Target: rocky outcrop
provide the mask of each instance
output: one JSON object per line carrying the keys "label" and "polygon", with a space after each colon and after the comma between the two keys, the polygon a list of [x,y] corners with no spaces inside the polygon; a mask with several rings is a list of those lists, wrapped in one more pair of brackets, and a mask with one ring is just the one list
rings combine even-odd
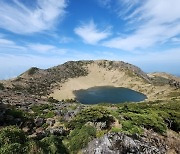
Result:
{"label": "rocky outcrop", "polygon": [[141,137],[134,135],[136,136],[128,136],[122,133],[110,133],[98,139],[95,139],[88,144],[87,148],[83,150],[83,153],[86,154],[128,154],[142,154],[140,153],[147,154],[165,154],[167,150],[166,148],[167,148],[165,144],[161,143],[160,145],[160,141],[157,137],[157,140],[153,142],[148,141],[146,138]]}
{"label": "rocky outcrop", "polygon": [[169,81],[169,83],[170,85],[176,87],[174,88],[180,89],[180,82],[177,81],[172,79],[172,80]]}

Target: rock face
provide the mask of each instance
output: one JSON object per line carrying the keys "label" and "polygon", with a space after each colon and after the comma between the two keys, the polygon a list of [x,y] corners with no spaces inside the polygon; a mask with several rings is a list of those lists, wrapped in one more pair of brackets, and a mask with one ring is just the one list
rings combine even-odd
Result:
{"label": "rock face", "polygon": [[142,154],[140,153],[147,154],[162,154],[166,153],[166,147],[162,145],[161,147],[159,146],[157,146],[150,142],[143,140],[143,138],[136,136],[137,137],[129,136],[128,136],[122,133],[110,133],[98,139],[96,139],[92,141],[88,144],[87,148],[83,150],[83,153],[86,154],[128,154],[126,153],[133,154]]}

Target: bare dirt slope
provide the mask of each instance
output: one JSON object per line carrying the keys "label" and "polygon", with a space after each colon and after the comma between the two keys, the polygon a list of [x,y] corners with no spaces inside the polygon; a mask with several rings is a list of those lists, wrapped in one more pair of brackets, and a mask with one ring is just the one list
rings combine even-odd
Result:
{"label": "bare dirt slope", "polygon": [[[128,68],[124,69],[124,66],[118,64],[121,62],[114,62],[120,67],[113,67],[115,66],[110,67],[109,62],[110,61],[94,61],[96,62],[87,65],[88,74],[87,76],[83,76],[76,78],[70,78],[64,83],[63,84],[59,83],[59,87],[58,88],[54,88],[53,92],[49,95],[59,100],[66,99],[75,98],[73,91],[76,90],[82,89],[86,89],[97,86],[107,86],[124,87],[132,89],[143,93],[148,96],[149,101],[150,100],[159,98],[163,98],[163,97],[168,95],[169,92],[173,89],[170,85],[166,84],[162,86],[154,85],[149,77],[144,73],[139,70],[137,72],[136,68],[132,69],[127,67]],[[101,65],[99,64],[103,63],[106,65]]]}

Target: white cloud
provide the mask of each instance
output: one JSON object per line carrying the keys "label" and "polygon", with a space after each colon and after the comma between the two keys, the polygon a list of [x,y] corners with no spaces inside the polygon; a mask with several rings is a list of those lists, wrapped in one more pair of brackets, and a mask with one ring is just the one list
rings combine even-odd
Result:
{"label": "white cloud", "polygon": [[26,34],[44,31],[44,30],[48,30],[54,26],[59,18],[60,18],[61,20],[65,13],[66,4],[66,0],[36,0],[36,6],[35,8],[31,8],[26,6],[19,0],[13,0],[13,3],[10,3],[4,0],[0,0],[0,28],[2,28],[12,32],[22,34]]}
{"label": "white cloud", "polygon": [[174,37],[170,40],[174,43],[180,43],[180,38],[178,37]]}
{"label": "white cloud", "polygon": [[27,43],[23,45],[19,45],[15,42],[11,40],[4,38],[0,38],[0,53],[7,53],[11,52],[15,54],[16,54],[20,53],[18,54],[26,53],[34,51],[35,53],[48,54],[52,54],[61,55],[66,54],[69,50],[70,49],[60,48],[58,47],[53,45],[47,44],[42,44],[38,43],[30,44]]}
{"label": "white cloud", "polygon": [[70,37],[68,37],[62,36],[64,37],[59,37],[59,41],[60,39],[59,43],[70,43],[74,41],[74,39]]}
{"label": "white cloud", "polygon": [[103,51],[105,52],[99,51],[94,52],[96,53],[89,53],[82,51],[72,51],[68,54],[64,56],[59,55],[58,57],[57,55],[51,56],[37,56],[29,54],[16,55],[8,54],[0,54],[0,79],[6,79],[10,77],[14,77],[20,74],[28,69],[33,66],[35,67],[46,68],[55,66],[63,63],[70,60],[87,60],[87,59],[91,60],[102,59],[117,60],[117,61],[121,60],[137,65],[145,71],[149,72],[158,71],[163,71],[173,73],[179,73],[180,60],[180,48],[173,48],[175,49],[170,49],[163,52],[152,52],[137,54],[118,55],[113,52],[109,51]]}
{"label": "white cloud", "polygon": [[31,44],[27,45],[28,49],[31,50],[32,50],[36,52],[43,53],[48,53],[61,54],[65,54],[67,51],[67,49],[58,48],[58,47],[52,45],[46,44]]}
{"label": "white cloud", "polygon": [[108,29],[102,30],[104,31],[97,29],[97,25],[95,24],[93,20],[91,20],[88,24],[84,24],[79,27],[75,28],[74,31],[74,32],[82,38],[85,43],[90,44],[95,44],[102,40],[106,38],[110,35],[110,31],[109,33]]}
{"label": "white cloud", "polygon": [[4,50],[7,51],[7,50],[10,51],[8,50],[16,51],[20,50],[21,51],[25,51],[25,47],[23,47],[19,45],[17,45],[14,41],[7,39],[6,39],[2,37],[0,37],[0,48],[1,52],[4,52]]}
{"label": "white cloud", "polygon": [[110,40],[104,42],[103,45],[108,47],[115,48],[132,51],[132,50],[139,49],[143,49],[154,46],[154,45],[158,43],[162,44],[165,42],[167,43],[171,38],[176,36],[180,34],[180,1],[178,0],[147,0],[146,2],[142,3],[142,5],[136,9],[130,14],[128,14],[126,19],[132,24],[137,25],[137,21],[141,23],[139,25],[135,27],[135,31],[131,34],[130,34],[125,37],[116,37]]}
{"label": "white cloud", "polygon": [[113,0],[97,0],[98,4],[102,7],[109,8],[111,7],[111,1]]}
{"label": "white cloud", "polygon": [[15,45],[15,42],[12,41],[7,39],[0,38],[0,45]]}

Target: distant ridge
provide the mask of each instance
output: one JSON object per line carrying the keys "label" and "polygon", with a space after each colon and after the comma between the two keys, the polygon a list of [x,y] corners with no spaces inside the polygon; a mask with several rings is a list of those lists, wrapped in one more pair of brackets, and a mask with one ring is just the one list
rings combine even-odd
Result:
{"label": "distant ridge", "polygon": [[[5,85],[11,88],[22,90],[26,94],[41,96],[51,96],[57,99],[72,98],[74,97],[72,93],[73,90],[89,88],[95,86],[104,86],[108,85],[112,86],[129,88],[146,94],[150,98],[156,97],[167,95],[178,83],[180,78],[164,73],[156,73],[148,74],[144,73],[141,69],[131,64],[121,61],[97,60],[83,60],[81,61],[69,61],[61,65],[56,66],[48,69],[40,69],[36,67],[31,68],[14,79],[5,81]],[[173,79],[173,84],[169,84]],[[174,81],[177,81],[176,85],[175,86]]]}

